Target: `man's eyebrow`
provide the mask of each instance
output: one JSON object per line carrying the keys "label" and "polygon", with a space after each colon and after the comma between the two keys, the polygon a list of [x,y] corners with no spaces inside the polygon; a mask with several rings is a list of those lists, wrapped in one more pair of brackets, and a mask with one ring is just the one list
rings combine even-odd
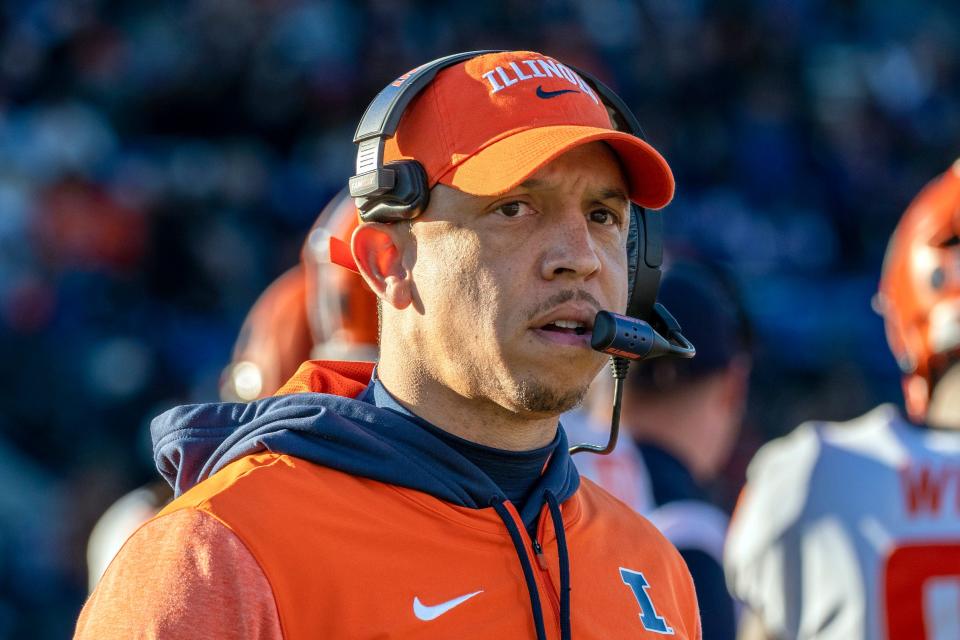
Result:
{"label": "man's eyebrow", "polygon": [[543,179],[529,178],[518,185],[518,187],[529,189],[537,189],[542,188],[546,186],[546,182]]}
{"label": "man's eyebrow", "polygon": [[629,202],[627,194],[622,190],[618,188],[603,188],[598,194],[597,200],[604,200],[613,199],[618,200],[625,204]]}
{"label": "man's eyebrow", "polygon": [[[628,203],[629,199],[626,193],[621,189],[613,187],[607,187],[601,189],[597,194],[596,200],[599,201],[611,199],[619,200],[624,203]],[[541,189],[549,186],[547,182],[541,179],[529,178],[518,185],[518,187],[532,190]]]}

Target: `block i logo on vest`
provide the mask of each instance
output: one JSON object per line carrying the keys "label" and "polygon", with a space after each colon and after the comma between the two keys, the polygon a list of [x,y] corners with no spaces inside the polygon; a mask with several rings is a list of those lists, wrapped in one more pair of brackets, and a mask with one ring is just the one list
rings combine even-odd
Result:
{"label": "block i logo on vest", "polygon": [[650,586],[642,573],[621,567],[619,571],[623,583],[629,587],[637,601],[641,610],[639,614],[640,621],[645,629],[652,632],[665,635],[674,635],[674,630],[668,625],[663,617],[658,614],[648,592]]}

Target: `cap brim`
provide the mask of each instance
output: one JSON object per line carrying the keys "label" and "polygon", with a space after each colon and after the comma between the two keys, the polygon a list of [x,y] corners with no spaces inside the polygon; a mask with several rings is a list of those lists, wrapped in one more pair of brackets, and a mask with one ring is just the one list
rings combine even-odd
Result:
{"label": "cap brim", "polygon": [[480,196],[495,196],[513,189],[549,162],[571,149],[590,142],[600,141],[607,142],[618,155],[628,181],[631,201],[650,209],[658,209],[667,205],[673,197],[674,181],[671,169],[664,158],[648,143],[628,133],[596,127],[564,125],[542,127],[521,131],[499,140],[479,151],[441,176],[439,182],[470,194]]}

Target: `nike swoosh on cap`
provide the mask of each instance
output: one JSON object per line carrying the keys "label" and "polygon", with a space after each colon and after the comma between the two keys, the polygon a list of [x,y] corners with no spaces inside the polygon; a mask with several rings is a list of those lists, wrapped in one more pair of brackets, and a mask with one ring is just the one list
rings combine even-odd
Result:
{"label": "nike swoosh on cap", "polygon": [[553,98],[566,93],[581,93],[578,90],[566,89],[554,91],[545,91],[542,87],[542,85],[538,85],[536,91],[536,95],[540,98],[544,99],[548,99]]}
{"label": "nike swoosh on cap", "polygon": [[418,597],[414,598],[413,606],[414,614],[418,619],[425,621],[433,620],[473,597],[483,592],[483,590],[479,590],[472,593],[467,594],[442,603],[437,605],[429,606],[423,604]]}

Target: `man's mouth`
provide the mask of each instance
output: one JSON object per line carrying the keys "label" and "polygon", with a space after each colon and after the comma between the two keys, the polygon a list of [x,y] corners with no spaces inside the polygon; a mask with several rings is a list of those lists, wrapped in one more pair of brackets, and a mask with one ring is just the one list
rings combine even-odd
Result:
{"label": "man's mouth", "polygon": [[534,334],[541,340],[556,347],[590,348],[594,311],[585,309],[576,309],[572,310],[556,310],[533,325],[532,329]]}
{"label": "man's mouth", "polygon": [[578,336],[585,335],[588,331],[587,323],[573,320],[557,320],[546,324],[539,329],[550,332],[555,332],[578,335]]}

